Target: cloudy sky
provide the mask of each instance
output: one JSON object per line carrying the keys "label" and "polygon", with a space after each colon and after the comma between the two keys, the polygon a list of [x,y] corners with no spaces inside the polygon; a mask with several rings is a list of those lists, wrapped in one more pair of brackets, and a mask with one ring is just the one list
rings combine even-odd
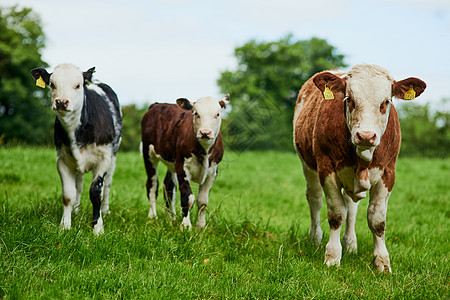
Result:
{"label": "cloudy sky", "polygon": [[71,1],[37,0],[2,0],[1,5],[15,5],[30,7],[41,16],[47,39],[47,46],[43,52],[43,59],[50,64],[50,72],[58,63],[70,62],[84,70],[96,66],[96,78],[110,84],[117,93],[122,104],[174,101],[181,96],[194,100],[204,95],[221,96],[216,81],[224,70],[233,70],[236,66],[233,50],[251,39],[268,42],[278,40],[290,33],[297,39],[323,38],[336,47],[340,53],[345,55],[347,64],[368,63],[378,64],[388,69],[396,80],[412,76],[422,78],[428,85],[427,91],[417,100],[437,103],[442,97],[450,97],[450,0],[342,0],[338,1],[318,0],[229,0],[225,1],[197,0],[127,0],[76,0]]}

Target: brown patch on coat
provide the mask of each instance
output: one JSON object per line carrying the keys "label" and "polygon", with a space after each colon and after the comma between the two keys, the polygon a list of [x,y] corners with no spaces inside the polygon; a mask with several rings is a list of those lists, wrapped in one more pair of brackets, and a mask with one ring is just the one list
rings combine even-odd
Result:
{"label": "brown patch on coat", "polygon": [[379,237],[382,237],[384,235],[385,231],[385,221],[383,221],[381,222],[374,227],[375,234]]}
{"label": "brown patch on coat", "polygon": [[63,196],[63,200],[62,198],[64,206],[68,206],[69,205],[71,201],[69,197],[65,196]]}
{"label": "brown patch on coat", "polygon": [[343,223],[343,219],[342,216],[329,211],[328,214],[328,220],[330,228],[330,229],[335,230],[339,229]]}

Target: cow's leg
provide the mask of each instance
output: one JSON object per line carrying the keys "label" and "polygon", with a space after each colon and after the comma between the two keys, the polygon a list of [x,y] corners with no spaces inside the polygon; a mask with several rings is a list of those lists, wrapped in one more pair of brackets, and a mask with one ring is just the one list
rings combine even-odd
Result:
{"label": "cow's leg", "polygon": [[343,239],[343,245],[345,250],[350,253],[357,253],[357,241],[355,229],[356,216],[359,202],[354,202],[350,196],[349,196],[343,191],[343,195],[347,205],[347,216],[346,220],[345,233]]}
{"label": "cow's leg", "polygon": [[313,241],[318,245],[321,243],[322,237],[322,231],[320,225],[320,211],[323,203],[322,190],[317,172],[311,169],[305,164],[303,162],[303,171],[306,181],[307,187],[306,191],[306,195],[310,210],[311,226],[309,232],[309,238]]}
{"label": "cow's leg", "polygon": [[168,169],[164,180],[164,196],[168,213],[175,221],[176,217],[175,203],[177,176],[169,170]]}
{"label": "cow's leg", "polygon": [[373,235],[374,247],[374,267],[381,272],[391,272],[389,255],[385,243],[385,234],[386,218],[387,206],[390,193],[381,180],[375,185],[371,187],[370,194],[370,200],[367,212],[367,218],[369,227]]}
{"label": "cow's leg", "polygon": [[156,157],[153,150],[153,145],[148,146],[144,145],[143,152],[145,167],[147,175],[146,187],[147,189],[147,198],[148,196],[150,206],[148,216],[150,218],[157,218],[156,207],[156,201],[158,194],[158,187],[157,168],[159,160]]}
{"label": "cow's leg", "polygon": [[80,204],[82,191],[83,189],[83,174],[79,173],[77,173],[76,176],[76,200],[73,205],[73,208],[76,215],[79,211]]}
{"label": "cow's leg", "polygon": [[95,171],[93,174],[93,180],[90,189],[90,199],[93,206],[93,220],[92,222],[94,234],[98,235],[99,234],[103,233],[104,229],[103,228],[103,223],[101,211],[101,205],[102,201],[105,182],[105,178],[107,175],[106,171],[102,172]]}
{"label": "cow's leg", "polygon": [[208,204],[209,198],[209,193],[217,175],[217,166],[210,168],[209,173],[206,178],[204,182],[199,186],[199,191],[197,199],[198,214],[197,215],[196,227],[199,229],[204,228],[206,224],[205,217],[206,212],[206,208]]}
{"label": "cow's leg", "polygon": [[330,235],[329,240],[326,246],[325,257],[324,263],[328,266],[334,265],[339,266],[342,254],[342,247],[340,241],[340,231],[347,214],[346,204],[341,192],[341,188],[337,181],[336,174],[333,173],[324,179],[324,188],[327,204],[327,213],[330,230]]}
{"label": "cow's leg", "polygon": [[177,161],[175,166],[177,174],[178,184],[179,182],[179,188],[181,196],[181,201],[182,217],[183,217],[181,225],[181,229],[186,229],[191,230],[190,211],[195,201],[195,197],[193,194],[191,189],[188,175],[184,169],[184,161]]}
{"label": "cow's leg", "polygon": [[64,207],[63,211],[63,215],[61,221],[61,225],[63,229],[71,229],[71,216],[73,205],[76,201],[77,194],[76,181],[76,175],[75,171],[70,168],[65,164],[61,158],[57,158],[57,168],[62,184],[62,198]]}
{"label": "cow's leg", "polygon": [[101,205],[101,209],[102,215],[105,215],[110,213],[109,206],[109,195],[113,176],[115,168],[116,158],[117,157],[113,156],[111,161],[111,165],[105,176],[104,183],[103,197]]}

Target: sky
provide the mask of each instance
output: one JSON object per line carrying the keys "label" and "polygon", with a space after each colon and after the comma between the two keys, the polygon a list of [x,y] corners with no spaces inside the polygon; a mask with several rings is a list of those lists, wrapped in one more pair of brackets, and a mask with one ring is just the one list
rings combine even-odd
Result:
{"label": "sky", "polygon": [[47,41],[41,57],[50,65],[49,72],[60,63],[72,63],[84,70],[96,66],[95,78],[109,84],[116,92],[122,105],[135,104],[142,106],[154,102],[174,102],[177,98],[184,97],[194,101],[203,96],[223,97],[216,82],[222,71],[237,69],[237,61],[234,56],[234,49],[251,40],[262,42],[278,41],[290,33],[297,40],[305,40],[314,37],[322,38],[337,48],[337,53],[345,55],[345,63],[351,66],[361,63],[377,64],[386,68],[397,81],[410,77],[417,77],[427,82],[427,89],[417,102],[437,104],[443,97],[450,98],[450,29],[450,0],[342,0],[338,1],[320,0],[229,0],[225,1],[197,0],[126,0],[79,0],[75,1],[33,0],[0,0],[0,6],[18,5],[31,8],[40,15]]}

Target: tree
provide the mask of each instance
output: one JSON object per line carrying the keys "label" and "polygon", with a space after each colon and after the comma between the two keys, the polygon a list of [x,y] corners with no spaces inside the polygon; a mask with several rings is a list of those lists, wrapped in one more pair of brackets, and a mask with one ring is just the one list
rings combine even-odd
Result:
{"label": "tree", "polygon": [[142,118],[148,109],[148,105],[143,108],[138,108],[133,103],[133,105],[122,106],[123,122],[122,138],[121,142],[120,151],[138,151],[141,140],[141,122]]}
{"label": "tree", "polygon": [[15,7],[0,7],[0,144],[17,140],[32,144],[52,143],[52,125],[54,121],[54,117],[50,109],[50,103],[43,90],[37,90],[29,72],[31,68],[48,65],[42,61],[40,51],[45,47],[45,36],[42,29],[40,17],[28,8]]}
{"label": "tree", "polygon": [[398,106],[402,137],[402,143],[400,152],[400,156],[440,157],[438,158],[448,157],[450,154],[450,113],[445,110],[446,104],[450,103],[450,99],[442,99],[439,106],[442,110],[433,113],[430,108],[430,104],[405,103]]}
{"label": "tree", "polygon": [[234,150],[241,151],[247,149],[292,149],[292,122],[297,93],[306,80],[319,71],[341,67],[345,67],[344,56],[336,53],[336,48],[328,44],[325,40],[316,38],[302,41],[294,41],[291,34],[275,42],[257,42],[253,40],[235,49],[235,55],[238,61],[236,70],[223,72],[217,82],[223,93],[230,93],[232,109],[228,118],[224,123],[223,128],[225,143]]}

